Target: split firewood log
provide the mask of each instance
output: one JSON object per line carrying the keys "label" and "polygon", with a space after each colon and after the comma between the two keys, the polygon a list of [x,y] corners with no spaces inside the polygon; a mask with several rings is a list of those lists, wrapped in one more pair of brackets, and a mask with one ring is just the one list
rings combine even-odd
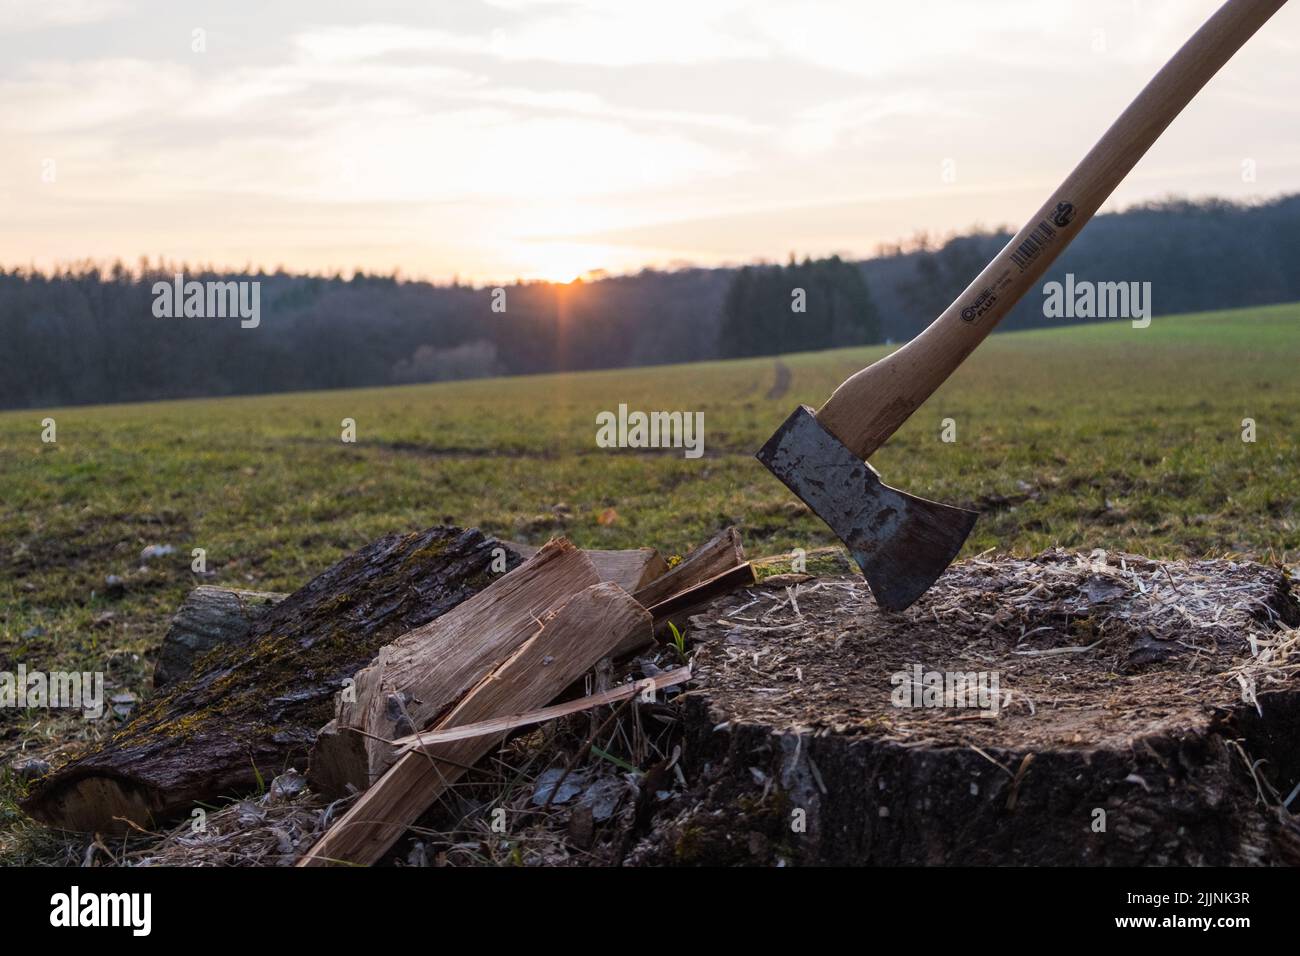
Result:
{"label": "split firewood log", "polygon": [[728,527],[686,556],[672,569],[649,583],[632,591],[634,597],[647,608],[658,605],[683,592],[745,563],[745,554],[738,531],[733,527]]}
{"label": "split firewood log", "polygon": [[[592,562],[601,580],[615,583],[631,594],[653,582],[669,571],[669,565],[655,548],[639,548],[624,550],[583,549],[585,554]],[[511,541],[507,544],[525,560],[538,553],[539,547]]]}
{"label": "split firewood log", "polygon": [[[499,660],[501,648],[514,648],[529,632],[534,620],[515,617],[512,631],[504,624],[524,605],[533,618],[593,583],[610,580],[625,587],[667,567],[653,550],[579,552],[566,539],[556,539],[532,554],[520,569],[452,614],[408,635],[381,652],[375,663],[357,675],[356,685],[339,693],[335,718],[322,728],[314,747],[308,775],[315,789],[335,796],[366,789],[391,765],[395,754],[389,741],[427,726],[451,703],[453,690],[465,687],[464,673],[478,671]],[[754,580],[735,529],[729,527],[686,557],[677,566],[637,591],[638,603],[657,599],[666,619]],[[652,643],[654,634],[632,630],[610,654],[621,658]]]}
{"label": "split firewood log", "polygon": [[[527,597],[544,603],[549,584],[580,578],[576,566],[589,561],[576,551],[547,553],[554,542],[532,560],[549,558],[549,574],[538,568],[526,581],[527,564],[442,620],[459,617],[455,630],[478,624],[483,644],[503,648],[516,640],[522,625],[528,634],[504,659],[485,671],[468,659],[483,657],[471,648],[463,661],[450,661],[447,655],[426,655],[426,691],[434,698],[423,702],[426,709],[443,707],[449,699],[457,702],[433,723],[432,730],[444,730],[541,706],[635,634],[644,642],[651,638],[652,620],[648,612],[615,583],[591,584],[539,615],[532,614]],[[407,828],[464,772],[504,738],[500,733],[439,743],[400,755],[299,863],[302,867],[337,863],[368,864],[378,861]],[[482,674],[462,693],[445,678],[459,674],[462,681],[477,672]],[[452,642],[445,637],[426,645],[447,648]],[[412,651],[415,642],[405,642],[404,651]],[[403,669],[407,677],[414,676],[408,666]],[[560,564],[571,565],[561,573]]]}
{"label": "split firewood log", "polygon": [[519,564],[519,557],[502,544],[476,531],[442,527],[405,535],[390,534],[349,555],[259,617],[242,638],[218,646],[196,662],[194,673],[151,698],[127,726],[40,780],[23,804],[25,811],[42,822],[72,830],[115,830],[130,822],[144,827],[191,812],[196,804],[247,793],[290,766],[303,770],[319,729],[331,717],[333,694],[385,645],[446,613]]}
{"label": "split firewood log", "polygon": [[396,757],[391,740],[430,726],[447,713],[466,692],[521,646],[535,631],[540,618],[601,580],[591,560],[566,539],[554,539],[516,569],[448,614],[406,634],[379,650],[373,662],[356,675],[355,684],[337,694],[335,718],[322,730],[311,755],[309,778],[315,789],[338,796],[353,790],[365,790],[386,771]]}

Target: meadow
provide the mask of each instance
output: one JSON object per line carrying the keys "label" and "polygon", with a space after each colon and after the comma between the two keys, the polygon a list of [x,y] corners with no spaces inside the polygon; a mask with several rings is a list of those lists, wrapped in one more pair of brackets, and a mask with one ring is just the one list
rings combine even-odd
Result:
{"label": "meadow", "polygon": [[[849,374],[885,352],[880,347],[759,359],[401,387],[151,404],[25,410],[0,414],[0,669],[104,670],[117,691],[147,695],[154,650],[186,591],[197,583],[291,591],[341,555],[382,534],[448,522],[535,544],[562,533],[586,547],[650,546],[678,555],[726,524],[737,525],[754,557],[830,545],[834,538],[751,455],[797,403],[818,404]],[[887,481],[907,491],[983,512],[964,553],[993,549],[1023,554],[1054,546],[1132,551],[1156,557],[1244,554],[1290,564],[1300,559],[1300,477],[1300,304],[1154,319],[1149,329],[1111,322],[993,336],[872,460]],[[597,447],[597,414],[630,409],[704,412],[704,454],[688,459],[681,449],[640,450]],[[74,732],[42,713],[0,714],[0,766],[22,749],[46,754]],[[171,545],[175,552],[143,563],[139,552],[149,545]],[[11,803],[0,804],[0,854],[3,826],[19,823]],[[208,574],[190,570],[194,548],[205,549]],[[41,442],[45,418],[56,421],[57,441]],[[343,419],[355,420],[356,442],[342,442]],[[1244,419],[1253,420],[1254,441],[1243,441]],[[100,734],[81,720],[75,734]]]}

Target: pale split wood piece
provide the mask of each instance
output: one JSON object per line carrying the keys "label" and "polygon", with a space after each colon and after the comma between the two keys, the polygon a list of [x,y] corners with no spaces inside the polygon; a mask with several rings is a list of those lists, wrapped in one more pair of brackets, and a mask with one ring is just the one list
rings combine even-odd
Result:
{"label": "pale split wood piece", "polygon": [[417,733],[392,742],[404,753],[448,742],[501,733],[571,715],[685,683],[693,676],[688,665],[580,698],[538,709],[463,725],[443,730]]}
{"label": "pale split wood piece", "polygon": [[744,551],[738,531],[733,527],[728,527],[692,552],[668,572],[645,586],[632,592],[637,601],[648,607],[660,604],[686,590],[713,578],[745,562]]}
{"label": "pale split wood piece", "polygon": [[372,662],[356,674],[354,685],[337,694],[335,718],[322,729],[313,747],[308,775],[314,788],[326,794],[342,794],[351,789],[364,790],[380,777],[397,758],[389,740],[430,726],[446,714],[472,688],[534,633],[541,617],[600,579],[590,559],[565,538],[554,539],[521,565],[429,625],[414,629],[382,648]]}
{"label": "pale split wood piece", "polygon": [[[647,548],[616,550],[584,549],[584,553],[592,562],[601,580],[617,583],[631,594],[668,572],[669,568],[667,563],[655,548]],[[533,556],[540,550],[537,546],[510,541],[507,545],[526,559]]]}
{"label": "pale split wood piece", "polygon": [[[616,584],[602,583],[591,586],[544,615],[535,634],[482,680],[433,728],[435,732],[543,705],[620,644],[636,635],[648,642],[653,625],[649,613]],[[320,866],[334,863],[371,864],[379,860],[404,832],[462,773],[485,755],[505,735],[497,734],[431,744],[422,750],[405,752],[299,862],[298,866]]]}

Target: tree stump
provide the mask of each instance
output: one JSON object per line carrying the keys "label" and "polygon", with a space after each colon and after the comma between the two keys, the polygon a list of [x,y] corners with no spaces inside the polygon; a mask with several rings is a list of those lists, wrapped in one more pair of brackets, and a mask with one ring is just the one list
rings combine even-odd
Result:
{"label": "tree stump", "polygon": [[443,527],[406,535],[390,534],[349,555],[256,619],[243,637],[218,645],[194,663],[193,674],[152,697],[128,725],[87,753],[58,768],[37,785],[22,806],[40,821],[73,830],[120,830],[123,819],[144,826],[189,812],[196,803],[245,793],[290,767],[304,769],[317,732],[332,717],[334,693],[386,644],[445,613],[519,563],[518,555],[477,531]]}
{"label": "tree stump", "polygon": [[1126,555],[1072,555],[1055,550],[1031,560],[974,560],[955,565],[926,597],[902,614],[881,613],[860,577],[823,578],[795,587],[758,587],[724,598],[690,619],[697,684],[684,700],[681,767],[690,790],[662,812],[625,861],[632,864],[1111,865],[1218,865],[1300,863],[1300,826],[1280,805],[1300,780],[1300,613],[1284,572],[1256,564],[1213,561],[1159,563]]}

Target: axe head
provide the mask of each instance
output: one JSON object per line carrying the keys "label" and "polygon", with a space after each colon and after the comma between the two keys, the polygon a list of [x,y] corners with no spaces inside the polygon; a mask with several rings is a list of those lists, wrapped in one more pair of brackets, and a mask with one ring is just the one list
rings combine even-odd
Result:
{"label": "axe head", "polygon": [[876,470],[860,459],[818,422],[811,407],[799,406],[755,456],[836,532],[860,567],[878,605],[884,610],[901,610],[912,604],[935,582],[959,552],[978,516],[975,512],[911,496],[883,484]]}

